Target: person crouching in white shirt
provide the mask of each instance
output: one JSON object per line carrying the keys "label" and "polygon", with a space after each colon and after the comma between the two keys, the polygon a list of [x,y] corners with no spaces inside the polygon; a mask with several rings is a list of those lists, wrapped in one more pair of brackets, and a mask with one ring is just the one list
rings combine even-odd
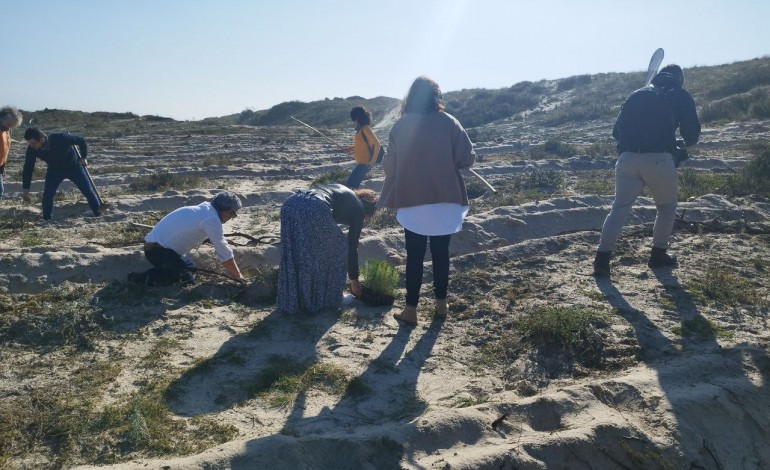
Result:
{"label": "person crouching in white shirt", "polygon": [[188,255],[191,250],[199,246],[207,239],[212,243],[218,260],[233,279],[243,281],[244,279],[235,261],[233,252],[224,237],[223,224],[236,217],[242,203],[238,196],[228,191],[219,192],[210,202],[204,202],[195,206],[187,206],[176,209],[160,220],[145,238],[144,250],[145,256],[154,267],[142,273],[129,273],[128,282],[143,284],[150,286],[164,286],[176,284],[191,284],[195,282],[194,272],[196,268]]}

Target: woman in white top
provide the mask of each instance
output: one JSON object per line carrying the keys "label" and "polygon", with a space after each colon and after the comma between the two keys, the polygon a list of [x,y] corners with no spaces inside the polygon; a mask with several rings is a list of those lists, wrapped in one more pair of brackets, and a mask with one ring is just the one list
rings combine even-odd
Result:
{"label": "woman in white top", "polygon": [[426,77],[419,77],[413,83],[402,106],[401,116],[390,131],[388,148],[383,163],[385,178],[379,206],[396,209],[398,222],[404,227],[407,254],[406,273],[406,307],[393,317],[410,326],[417,325],[417,308],[423,273],[423,263],[427,246],[430,246],[433,268],[433,285],[437,318],[445,318],[448,312],[447,297],[449,271],[449,244],[452,234],[460,230],[468,210],[467,192],[460,170],[470,168],[476,159],[472,144],[467,134],[457,119],[445,112],[441,99],[441,91],[437,83]]}

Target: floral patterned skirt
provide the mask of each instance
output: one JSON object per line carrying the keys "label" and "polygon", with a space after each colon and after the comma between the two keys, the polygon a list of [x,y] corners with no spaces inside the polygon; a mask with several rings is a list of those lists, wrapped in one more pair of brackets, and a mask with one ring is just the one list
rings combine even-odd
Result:
{"label": "floral patterned skirt", "polygon": [[304,192],[297,192],[285,201],[280,211],[281,223],[281,258],[278,276],[277,310],[289,313],[307,312],[314,313],[327,308],[335,309],[340,307],[346,278],[348,249],[346,238],[333,219],[331,210],[324,202]]}

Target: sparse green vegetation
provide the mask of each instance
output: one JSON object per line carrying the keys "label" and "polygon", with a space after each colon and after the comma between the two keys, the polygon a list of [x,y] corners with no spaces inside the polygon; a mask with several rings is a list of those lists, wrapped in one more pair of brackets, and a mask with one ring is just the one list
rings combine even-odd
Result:
{"label": "sparse green vegetation", "polygon": [[723,194],[731,192],[730,189],[735,178],[729,174],[706,172],[688,168],[683,168],[678,171],[678,199],[687,201],[689,198],[698,197],[709,193],[716,194]]}
{"label": "sparse green vegetation", "polygon": [[548,139],[543,144],[531,146],[528,150],[529,156],[534,159],[542,159],[550,157],[557,157],[568,158],[582,153],[579,147],[557,139]]}
{"label": "sparse green vegetation", "polygon": [[95,225],[78,228],[78,235],[84,240],[88,240],[94,243],[107,247],[121,247],[135,245],[143,243],[143,239],[148,231],[148,229],[128,224],[122,225],[116,228],[111,224],[109,225]]}
{"label": "sparse green vegetation", "polygon": [[129,189],[134,192],[158,192],[172,190],[184,190],[196,188],[201,186],[202,181],[200,177],[192,175],[180,174],[175,174],[166,170],[162,170],[152,174],[139,177],[129,185]]}
{"label": "sparse green vegetation", "polygon": [[758,141],[754,141],[746,145],[746,149],[752,156],[746,166],[738,172],[732,173],[712,173],[686,168],[679,171],[679,198],[685,200],[691,197],[696,197],[711,193],[732,196],[742,196],[753,194],[765,197],[770,197],[770,143]]}
{"label": "sparse green vegetation", "polygon": [[675,327],[671,331],[675,334],[683,337],[690,336],[696,336],[702,339],[712,339],[716,338],[725,339],[733,337],[733,333],[727,330],[713,322],[701,316],[698,316],[694,318],[682,321],[681,326]]}
{"label": "sparse green vegetation", "polygon": [[336,395],[341,395],[349,389],[363,392],[363,388],[359,384],[351,385],[351,380],[345,370],[335,365],[322,363],[306,364],[299,363],[286,356],[272,356],[269,360],[270,365],[261,371],[257,377],[250,383],[245,385],[250,395],[264,399],[273,407],[284,408],[290,407],[298,395],[311,389],[320,390]]}
{"label": "sparse green vegetation", "polygon": [[385,260],[368,260],[365,264],[361,272],[362,280],[362,286],[367,288],[373,295],[394,297],[396,294],[396,290],[399,278],[399,272]]}
{"label": "sparse green vegetation", "polygon": [[488,402],[489,397],[485,395],[480,395],[482,396],[477,396],[461,397],[457,399],[457,406],[461,408],[474,406]]}
{"label": "sparse green vegetation", "polygon": [[757,290],[755,286],[746,279],[736,274],[731,270],[724,267],[716,266],[709,266],[703,276],[693,281],[692,289],[701,293],[707,299],[727,305],[738,305],[761,306],[766,304],[761,295]]}
{"label": "sparse green vegetation", "polygon": [[573,187],[574,190],[582,194],[605,195],[610,195],[614,194],[615,188],[614,170],[600,170],[598,171],[593,171],[581,172],[576,176],[576,180]]}
{"label": "sparse green vegetation", "polygon": [[17,295],[12,312],[0,315],[0,338],[4,341],[13,341],[32,346],[45,347],[69,345],[87,349],[93,346],[94,336],[102,332],[102,325],[106,325],[110,322],[101,314],[100,310],[89,302],[98,286],[88,284],[76,284],[64,281],[61,285],[39,294]]}
{"label": "sparse green vegetation", "polygon": [[28,247],[39,246],[44,244],[45,240],[38,231],[30,232],[21,235],[20,242],[22,247]]}
{"label": "sparse green vegetation", "polygon": [[582,308],[548,307],[543,307],[534,310],[523,316],[517,323],[517,328],[536,345],[552,345],[567,351],[582,353],[586,346],[594,347],[599,345],[587,344],[594,341],[594,329],[596,325],[606,324],[606,315],[590,309]]}
{"label": "sparse green vegetation", "polygon": [[339,169],[322,175],[318,177],[312,181],[311,186],[327,184],[344,184],[347,180],[349,173],[347,170]]}

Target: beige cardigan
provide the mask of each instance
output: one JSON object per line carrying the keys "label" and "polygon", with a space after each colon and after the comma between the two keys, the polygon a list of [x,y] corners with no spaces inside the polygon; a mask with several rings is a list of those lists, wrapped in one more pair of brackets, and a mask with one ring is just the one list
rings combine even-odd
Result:
{"label": "beige cardigan", "polygon": [[402,115],[390,131],[387,152],[382,162],[385,178],[378,206],[395,209],[435,203],[455,203],[468,206],[468,200],[464,181],[459,170],[470,168],[475,160],[473,146],[467,134],[457,119],[445,112],[432,112],[427,114],[409,113]]}

